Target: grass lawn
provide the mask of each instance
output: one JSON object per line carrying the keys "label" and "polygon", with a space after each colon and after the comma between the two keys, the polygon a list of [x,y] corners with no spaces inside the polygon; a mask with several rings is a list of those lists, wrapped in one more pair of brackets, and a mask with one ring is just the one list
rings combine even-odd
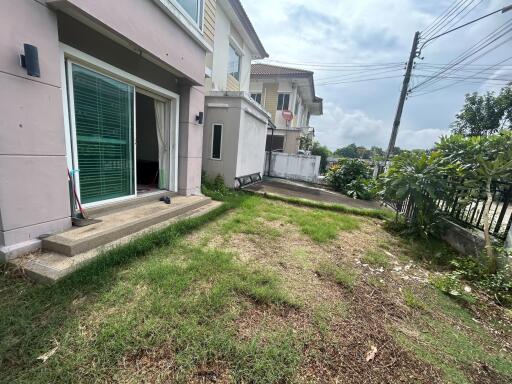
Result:
{"label": "grass lawn", "polygon": [[116,249],[57,284],[49,287],[32,284],[17,271],[6,268],[0,279],[0,383],[138,382],[215,383],[309,383],[313,382],[366,383],[508,383],[512,381],[512,314],[476,292],[473,299],[455,301],[436,290],[429,281],[442,273],[422,260],[450,258],[450,250],[436,242],[416,242],[401,238],[386,230],[380,214],[311,206],[243,195],[204,217],[185,221]]}

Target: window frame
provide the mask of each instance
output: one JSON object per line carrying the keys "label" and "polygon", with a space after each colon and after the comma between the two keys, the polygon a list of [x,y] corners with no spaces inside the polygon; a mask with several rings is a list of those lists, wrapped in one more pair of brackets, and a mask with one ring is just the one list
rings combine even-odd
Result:
{"label": "window frame", "polygon": [[[251,92],[251,99],[258,103],[258,104],[262,105],[262,92]],[[259,96],[259,101],[254,97],[252,96]]]}
{"label": "window frame", "polygon": [[[229,43],[228,58],[228,75],[232,76],[235,79],[239,82],[240,82],[241,69],[242,59],[242,55],[236,47],[231,43]],[[238,58],[238,67],[237,76],[233,76],[233,72],[230,72],[231,58],[231,51],[235,52],[234,53]]]}
{"label": "window frame", "polygon": [[[223,130],[224,124],[220,123],[212,123],[211,143],[210,158],[211,160],[220,161],[222,160],[222,144]],[[215,133],[215,129],[216,125],[220,127],[220,131],[219,152],[219,156],[218,158],[214,157],[214,145],[215,139],[214,141]]]}
{"label": "window frame", "polygon": [[[279,111],[289,111],[290,101],[290,93],[288,92],[278,92],[277,109]],[[284,109],[284,102],[287,95],[287,107],[288,108]],[[282,104],[280,108],[280,103],[279,99],[281,96],[283,97]]]}
{"label": "window frame", "polygon": [[170,0],[173,4],[180,12],[185,17],[197,27],[201,32],[203,31],[204,17],[204,5],[205,1],[203,0],[196,0],[198,9],[197,14],[197,20],[194,19],[180,3],[179,0]]}

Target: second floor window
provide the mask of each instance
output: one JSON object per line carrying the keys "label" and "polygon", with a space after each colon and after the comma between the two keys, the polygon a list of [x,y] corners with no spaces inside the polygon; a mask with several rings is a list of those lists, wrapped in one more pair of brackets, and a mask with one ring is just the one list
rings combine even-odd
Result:
{"label": "second floor window", "polygon": [[261,100],[262,94],[260,93],[251,93],[251,98],[258,103],[261,104]]}
{"label": "second floor window", "polygon": [[278,95],[278,99],[277,110],[285,111],[289,110],[289,106],[290,94],[288,93],[279,93]]}
{"label": "second floor window", "polygon": [[240,64],[241,58],[237,51],[236,51],[230,44],[229,49],[229,50],[228,73],[232,76],[237,80],[239,81],[240,79]]}
{"label": "second floor window", "polygon": [[202,23],[203,1],[205,0],[175,0],[181,7],[193,20],[198,26],[200,28],[202,27]]}

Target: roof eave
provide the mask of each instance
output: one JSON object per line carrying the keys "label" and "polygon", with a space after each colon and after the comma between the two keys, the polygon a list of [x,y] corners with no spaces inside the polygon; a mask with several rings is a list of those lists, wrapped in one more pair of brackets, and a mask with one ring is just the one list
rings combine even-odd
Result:
{"label": "roof eave", "polygon": [[257,54],[253,56],[253,59],[261,59],[268,58],[269,56],[257,34],[244,8],[239,0],[228,0],[231,6],[242,25],[252,42],[256,50]]}

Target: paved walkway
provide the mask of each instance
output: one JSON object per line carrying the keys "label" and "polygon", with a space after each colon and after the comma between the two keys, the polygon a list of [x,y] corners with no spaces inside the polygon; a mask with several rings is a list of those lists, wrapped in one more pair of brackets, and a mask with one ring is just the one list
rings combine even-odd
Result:
{"label": "paved walkway", "polygon": [[260,193],[271,193],[284,196],[301,198],[323,202],[342,204],[356,208],[366,208],[368,209],[381,208],[380,203],[375,201],[357,200],[339,193],[304,183],[275,178],[265,178],[263,182],[243,188],[247,190]]}

